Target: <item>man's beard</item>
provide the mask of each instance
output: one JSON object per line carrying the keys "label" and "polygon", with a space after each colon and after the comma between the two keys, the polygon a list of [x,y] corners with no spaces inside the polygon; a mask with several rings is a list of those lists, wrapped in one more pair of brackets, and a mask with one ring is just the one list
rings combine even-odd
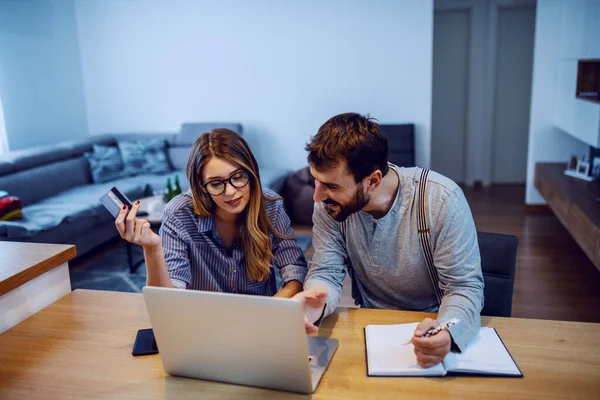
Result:
{"label": "man's beard", "polygon": [[352,214],[360,210],[366,206],[370,200],[369,196],[365,195],[362,182],[358,185],[356,193],[350,203],[343,206],[341,204],[330,199],[327,199],[323,201],[326,205],[333,205],[338,206],[339,210],[332,210],[326,206],[326,210],[330,216],[339,222],[342,222],[348,218]]}

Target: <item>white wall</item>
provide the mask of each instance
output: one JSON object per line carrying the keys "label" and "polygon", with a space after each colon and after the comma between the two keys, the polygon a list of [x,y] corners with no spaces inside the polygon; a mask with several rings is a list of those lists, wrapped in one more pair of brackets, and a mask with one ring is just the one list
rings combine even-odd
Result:
{"label": "white wall", "polygon": [[94,1],[76,0],[75,5],[79,35],[88,124],[91,134],[125,131],[177,131],[181,123],[187,121],[230,121],[242,123],[257,156],[264,164],[297,168],[305,165],[304,144],[326,119],[340,112],[353,111],[370,114],[383,123],[416,123],[417,164],[429,167],[430,142],[433,0],[384,0],[370,1],[352,0],[310,1],[226,0],[217,2],[188,0],[166,1]]}
{"label": "white wall", "polygon": [[37,145],[49,144],[65,140],[83,138],[88,134],[73,1],[69,0],[21,0],[19,1],[0,1],[0,92],[8,143],[10,150],[16,150]]}
{"label": "white wall", "polygon": [[535,162],[567,162],[572,155],[588,155],[589,147],[571,136],[566,134],[555,127],[554,122],[554,105],[555,97],[558,93],[557,86],[561,17],[561,2],[557,0],[538,0],[537,9],[534,53],[532,97],[529,136],[527,181],[526,204],[541,204],[545,203],[542,197],[534,186],[534,176]]}
{"label": "white wall", "polygon": [[6,134],[5,121],[4,112],[3,114],[2,100],[0,95],[0,155],[1,155],[9,150],[8,145],[8,140]]}

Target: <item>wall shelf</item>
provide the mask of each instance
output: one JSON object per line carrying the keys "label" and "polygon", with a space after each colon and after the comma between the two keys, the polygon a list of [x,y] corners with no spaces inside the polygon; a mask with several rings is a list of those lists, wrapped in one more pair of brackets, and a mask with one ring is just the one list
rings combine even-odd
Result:
{"label": "wall shelf", "polygon": [[576,97],[580,99],[600,104],[600,60],[579,60],[578,62],[576,92]]}

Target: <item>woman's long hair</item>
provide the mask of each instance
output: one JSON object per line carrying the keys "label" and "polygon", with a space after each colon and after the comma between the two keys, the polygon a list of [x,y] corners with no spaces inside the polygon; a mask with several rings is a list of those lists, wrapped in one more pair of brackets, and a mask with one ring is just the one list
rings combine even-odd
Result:
{"label": "woman's long hair", "polygon": [[263,194],[259,174],[258,165],[246,141],[237,133],[229,129],[219,128],[203,134],[199,137],[192,146],[186,169],[186,174],[190,183],[195,213],[201,217],[213,215],[216,205],[209,194],[203,189],[203,167],[214,157],[220,158],[238,166],[248,172],[250,179],[250,197],[247,205],[242,215],[242,223],[240,231],[240,236],[245,259],[247,272],[250,279],[258,281],[265,281],[270,275],[271,262],[274,258],[271,248],[269,236],[269,230],[279,237],[287,239],[292,238],[277,232],[267,217],[266,208],[266,201],[280,200],[280,197],[269,197]]}

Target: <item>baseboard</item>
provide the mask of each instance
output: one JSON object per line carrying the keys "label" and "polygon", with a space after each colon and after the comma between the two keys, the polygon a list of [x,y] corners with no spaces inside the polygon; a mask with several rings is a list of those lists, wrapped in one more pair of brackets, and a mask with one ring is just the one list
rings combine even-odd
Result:
{"label": "baseboard", "polygon": [[525,204],[524,206],[526,214],[553,214],[552,210],[548,205],[544,204],[537,205],[529,204]]}

